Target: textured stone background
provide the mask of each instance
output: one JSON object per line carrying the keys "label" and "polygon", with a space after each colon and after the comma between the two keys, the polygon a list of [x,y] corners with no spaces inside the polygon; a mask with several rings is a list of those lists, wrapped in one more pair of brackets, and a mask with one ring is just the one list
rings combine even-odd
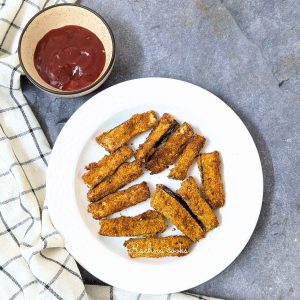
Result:
{"label": "textured stone background", "polygon": [[[299,156],[300,144],[300,0],[294,0],[222,0],[159,0],[103,0],[99,1],[85,0],[80,3],[91,7],[105,17],[112,28],[115,35],[117,46],[117,60],[114,70],[102,89],[126,80],[142,77],[159,76],[181,79],[198,85],[217,95],[236,111],[251,132],[260,154],[264,173],[264,198],[261,215],[255,231],[249,243],[234,263],[218,276],[206,283],[192,289],[193,292],[233,299],[300,299],[300,216],[300,160]],[[50,96],[39,90],[24,78],[23,90],[52,145],[63,126],[76,109],[92,95],[69,101]],[[89,283],[98,283],[96,279],[82,269],[84,280]]]}

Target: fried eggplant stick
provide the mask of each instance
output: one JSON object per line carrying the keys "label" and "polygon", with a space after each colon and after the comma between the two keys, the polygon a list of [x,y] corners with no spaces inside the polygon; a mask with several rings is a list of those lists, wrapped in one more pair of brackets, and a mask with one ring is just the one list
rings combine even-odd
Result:
{"label": "fried eggplant stick", "polygon": [[183,123],[167,140],[160,148],[158,148],[150,158],[146,165],[147,169],[151,170],[151,174],[155,174],[162,171],[170,165],[173,164],[181,153],[185,145],[190,138],[193,134],[193,130],[191,126],[187,123]]}
{"label": "fried eggplant stick", "polygon": [[144,201],[150,197],[150,192],[146,182],[142,182],[142,183],[134,185],[125,190],[119,191],[109,195],[105,197],[99,201],[88,204],[88,212],[91,213],[94,219],[100,219],[127,208],[143,201]]}
{"label": "fried eggplant stick", "polygon": [[115,192],[119,189],[141,176],[143,174],[143,170],[141,166],[135,161],[128,163],[126,162],[121,165],[111,177],[109,177],[100,183],[95,187],[88,192],[87,197],[89,201],[93,202],[99,200],[104,197],[110,194]]}
{"label": "fried eggplant stick", "polygon": [[153,234],[160,233],[165,231],[167,227],[164,217],[158,212],[153,210],[149,210],[141,214],[131,217],[126,216],[122,216],[117,218],[109,219],[101,219],[99,223],[100,225],[99,234],[101,235],[114,237],[127,236],[133,236],[148,235]]}
{"label": "fried eggplant stick", "polygon": [[214,212],[206,201],[201,197],[200,192],[194,178],[189,176],[185,181],[183,181],[180,188],[176,192],[187,204],[203,225],[206,232],[218,226],[219,224],[217,217]]}
{"label": "fried eggplant stick", "polygon": [[218,151],[213,152],[200,154],[198,161],[198,166],[200,170],[201,174],[203,190],[205,195],[206,199],[212,208],[218,208],[224,205],[225,201],[225,194],[223,185],[221,177],[220,165],[221,165],[220,155]]}
{"label": "fried eggplant stick", "polygon": [[124,246],[128,249],[128,254],[131,258],[146,257],[153,258],[157,258],[169,256],[176,256],[178,257],[186,255],[189,253],[189,249],[192,244],[192,242],[188,237],[184,236],[168,236],[164,237],[158,237],[136,238],[132,238],[124,242]]}
{"label": "fried eggplant stick", "polygon": [[170,114],[166,113],[164,113],[160,120],[158,124],[151,132],[143,144],[140,144],[136,152],[135,151],[135,156],[136,160],[142,163],[145,163],[159,145],[162,144],[165,139],[170,135],[171,135],[178,125],[177,121]]}
{"label": "fried eggplant stick", "polygon": [[197,156],[199,155],[200,151],[203,147],[205,142],[205,138],[202,136],[198,135],[194,135],[189,141],[187,145],[171,170],[168,176],[168,177],[173,179],[184,180],[190,167]]}
{"label": "fried eggplant stick", "polygon": [[134,114],[131,118],[114,128],[96,137],[97,143],[104,147],[107,151],[111,153],[125,144],[133,138],[139,134],[144,132],[157,125],[157,117],[154,111],[149,111],[144,113],[138,114]]}
{"label": "fried eggplant stick", "polygon": [[150,203],[152,207],[162,214],[173,224],[181,231],[193,241],[197,241],[204,237],[205,234],[198,219],[182,199],[164,185],[158,184],[155,192],[151,199]]}
{"label": "fried eggplant stick", "polygon": [[118,167],[127,160],[133,155],[133,151],[128,145],[124,145],[113,153],[109,155],[105,155],[101,160],[96,163],[96,165],[89,165],[88,167],[90,170],[84,174],[83,174],[82,178],[84,182],[89,188],[93,188],[95,186],[107,177],[113,174]]}

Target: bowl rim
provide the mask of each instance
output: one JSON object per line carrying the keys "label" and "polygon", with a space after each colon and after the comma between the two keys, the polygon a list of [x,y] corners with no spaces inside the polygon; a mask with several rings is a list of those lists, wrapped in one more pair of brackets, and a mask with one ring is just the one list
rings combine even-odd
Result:
{"label": "bowl rim", "polygon": [[[79,4],[71,3],[64,3],[62,4],[58,4],[52,5],[40,11],[36,14],[28,21],[21,34],[19,39],[18,46],[18,55],[21,66],[25,74],[32,83],[41,89],[49,93],[60,95],[73,95],[83,93],[91,89],[100,83],[104,79],[106,78],[114,64],[116,52],[115,49],[115,39],[112,31],[110,27],[103,17],[92,9],[88,7]],[[105,72],[95,81],[91,84],[81,89],[72,91],[59,91],[53,90],[42,85],[35,80],[29,73],[26,69],[23,63],[21,52],[21,46],[24,34],[31,23],[40,15],[46,11],[55,8],[59,6],[73,6],[90,11],[92,13],[98,17],[104,24],[108,30],[112,43],[112,55],[108,66]]]}

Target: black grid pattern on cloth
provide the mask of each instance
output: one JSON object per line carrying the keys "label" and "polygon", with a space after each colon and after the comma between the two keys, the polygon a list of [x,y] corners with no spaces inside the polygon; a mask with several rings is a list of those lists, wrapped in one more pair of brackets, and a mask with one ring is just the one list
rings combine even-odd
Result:
{"label": "black grid pattern on cloth", "polygon": [[[0,143],[4,143],[26,137],[31,139],[33,147],[35,147],[34,155],[22,161],[17,156],[14,161],[0,173],[0,179],[6,176],[15,176],[13,172],[14,168],[21,168],[29,183],[26,190],[19,190],[17,194],[0,200],[0,221],[1,227],[0,234],[0,238],[7,236],[7,239],[11,239],[13,244],[18,247],[34,248],[37,245],[31,245],[19,239],[19,235],[15,231],[19,229],[26,229],[24,236],[31,230],[35,222],[42,222],[42,210],[48,207],[41,208],[38,201],[37,192],[42,192],[46,188],[45,183],[35,186],[33,186],[26,174],[25,165],[28,169],[39,161],[47,169],[47,157],[52,152],[40,146],[40,136],[42,136],[42,128],[38,125],[32,125],[31,112],[28,108],[28,104],[21,100],[19,96],[20,92],[20,88],[14,86],[14,82],[18,82],[20,75],[23,73],[19,64],[15,65],[6,61],[1,58],[14,53],[15,49],[8,48],[7,42],[11,40],[11,36],[15,36],[23,30],[23,24],[19,24],[16,21],[24,12],[28,5],[32,7],[32,15],[48,5],[60,3],[66,3],[67,1],[59,0],[55,1],[51,0],[40,1],[28,0],[22,0],[15,12],[10,19],[0,14],[0,26],[5,26],[5,31],[0,39],[0,68],[6,75],[9,80],[9,86],[0,85],[0,89],[5,90],[10,103],[4,107],[0,105],[0,115],[13,111],[18,111],[26,126],[17,131],[10,134],[5,133],[5,125],[0,123],[3,134],[0,138]],[[34,285],[42,286],[43,293],[48,292],[56,299],[62,299],[64,298],[54,286],[55,281],[65,272],[70,273],[77,281],[83,283],[79,272],[69,267],[68,264],[72,258],[65,249],[64,255],[55,258],[45,255],[42,251],[48,247],[48,242],[55,235],[59,234],[56,230],[39,237],[43,244],[41,250],[31,252],[28,262],[29,264],[33,256],[38,255],[49,264],[56,266],[50,278],[45,282],[40,278],[32,278],[26,282],[21,283],[17,276],[6,267],[14,263],[18,264],[18,259],[24,259],[22,255],[14,253],[0,267],[0,272],[4,274],[13,284],[16,289],[9,299],[15,299],[27,289]],[[12,220],[5,215],[5,206],[17,204],[24,213],[22,217],[12,225]],[[38,205],[40,216],[34,216],[30,209],[25,206],[21,198],[29,196],[36,200],[36,205]],[[4,7],[13,3],[6,0],[0,0],[0,13]],[[82,299],[86,293],[84,289],[78,292],[78,299]]]}

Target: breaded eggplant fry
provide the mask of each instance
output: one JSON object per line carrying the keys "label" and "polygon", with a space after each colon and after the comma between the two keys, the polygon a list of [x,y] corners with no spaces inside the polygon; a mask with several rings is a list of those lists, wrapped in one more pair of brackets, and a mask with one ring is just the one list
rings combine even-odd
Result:
{"label": "breaded eggplant fry", "polygon": [[197,241],[204,237],[205,234],[198,219],[197,218],[182,199],[181,199],[165,186],[158,184],[155,192],[151,199],[150,203],[152,207],[161,213],[172,223],[181,231],[193,241]]}
{"label": "breaded eggplant fry", "polygon": [[221,166],[220,155],[218,151],[213,151],[215,152],[201,154],[198,160],[198,166],[200,170],[201,174],[203,190],[205,195],[206,199],[212,208],[218,208],[224,205],[225,201],[225,194],[223,185],[221,177],[220,164]]}
{"label": "breaded eggplant fry", "polygon": [[88,204],[88,212],[91,213],[94,219],[100,219],[127,208],[143,201],[144,201],[150,197],[150,192],[146,182],[141,183],[137,184],[130,187],[128,189],[116,192],[105,197],[99,201]]}
{"label": "breaded eggplant fry", "polygon": [[189,141],[187,145],[171,170],[168,176],[168,177],[173,179],[184,180],[187,175],[188,170],[197,156],[199,155],[200,151],[203,147],[205,142],[205,138],[202,136],[195,134]]}
{"label": "breaded eggplant fry", "polygon": [[135,153],[135,156],[136,160],[142,163],[145,163],[159,145],[175,130],[177,125],[178,125],[177,121],[171,115],[167,113],[164,113],[159,122],[158,125],[154,128],[146,139],[144,143],[139,145],[139,147]]}
{"label": "breaded eggplant fry", "polygon": [[149,111],[144,113],[138,114],[134,114],[131,118],[114,128],[97,136],[96,139],[97,143],[104,147],[107,151],[111,153],[126,143],[139,134],[144,132],[157,125],[157,117],[154,111]]}
{"label": "breaded eggplant fry", "polygon": [[105,156],[97,162],[92,162],[85,166],[85,169],[88,171],[111,162],[111,161],[113,162],[116,160],[118,160],[118,158],[123,156],[130,155],[129,158],[133,155],[133,151],[130,146],[129,146],[125,144],[125,145],[121,147],[118,150],[113,153]]}
{"label": "breaded eggplant fry", "polygon": [[132,258],[142,257],[157,258],[169,256],[176,256],[178,257],[186,255],[189,253],[189,249],[192,244],[192,242],[188,237],[184,236],[168,236],[164,237],[158,237],[136,238],[132,238],[124,242],[124,246],[128,249],[128,255]]}
{"label": "breaded eggplant fry", "polygon": [[113,153],[109,155],[105,155],[101,160],[96,163],[96,165],[89,165],[90,170],[84,174],[83,174],[82,178],[84,182],[89,188],[93,188],[95,186],[107,177],[113,174],[118,167],[127,160],[133,155],[133,151],[128,145],[124,145]]}
{"label": "breaded eggplant fry", "polygon": [[149,210],[141,214],[131,217],[126,216],[122,216],[117,218],[109,219],[101,219],[99,223],[100,225],[99,234],[101,235],[114,237],[127,236],[133,236],[148,235],[153,234],[160,233],[165,231],[167,227],[164,217],[158,212],[153,210]]}
{"label": "breaded eggplant fry", "polygon": [[115,192],[119,189],[141,176],[143,173],[143,168],[135,161],[128,163],[126,162],[121,165],[111,177],[109,177],[100,183],[95,187],[88,192],[87,197],[89,201],[93,202],[99,200],[104,197],[110,194]]}
{"label": "breaded eggplant fry", "polygon": [[151,174],[155,174],[161,172],[170,165],[173,164],[181,153],[185,145],[190,138],[193,134],[193,129],[189,124],[185,122],[174,132],[160,148],[158,148],[150,158],[146,165],[147,169],[151,170]]}
{"label": "breaded eggplant fry", "polygon": [[214,212],[206,201],[201,197],[200,192],[196,183],[193,177],[189,177],[181,183],[181,188],[175,192],[182,198],[204,226],[206,232],[218,226],[219,224],[217,217]]}

